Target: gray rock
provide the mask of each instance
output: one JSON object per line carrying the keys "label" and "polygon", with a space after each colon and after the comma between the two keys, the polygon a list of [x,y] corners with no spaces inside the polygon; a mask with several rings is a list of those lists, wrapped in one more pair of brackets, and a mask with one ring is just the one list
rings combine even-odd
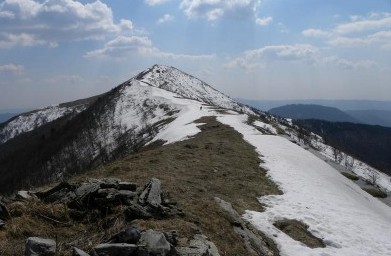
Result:
{"label": "gray rock", "polygon": [[105,180],[104,178],[100,184],[100,187],[103,188],[113,188],[117,189],[120,181],[119,179],[111,178],[106,178]]}
{"label": "gray rock", "polygon": [[235,211],[230,203],[223,200],[215,196],[215,200],[220,207],[227,213],[227,217],[229,217],[234,230],[239,236],[245,245],[249,255],[262,255],[269,256],[276,255],[270,247],[272,242],[270,241],[265,241],[266,238],[264,238],[257,233],[255,228],[249,223],[243,221],[239,214]]}
{"label": "gray rock", "polygon": [[22,191],[18,191],[16,195],[16,198],[22,200],[32,200],[36,198],[36,197],[33,192],[23,190]]}
{"label": "gray rock", "polygon": [[100,189],[100,185],[97,183],[83,183],[82,185],[77,188],[74,192],[76,196],[80,199],[87,197],[96,192]]}
{"label": "gray rock", "polygon": [[0,219],[6,220],[10,218],[10,215],[8,210],[5,204],[4,204],[0,202]]}
{"label": "gray rock", "polygon": [[0,228],[5,227],[6,224],[5,221],[4,221],[0,219]]}
{"label": "gray rock", "polygon": [[45,239],[37,237],[30,237],[26,239],[25,248],[25,256],[54,256],[56,252],[56,243],[54,240],[50,239]]}
{"label": "gray rock", "polygon": [[134,199],[137,195],[137,194],[138,193],[127,190],[119,190],[117,194],[117,197],[118,199],[126,201],[126,200],[130,200]]}
{"label": "gray rock", "polygon": [[143,205],[148,204],[154,207],[160,207],[162,202],[161,193],[162,195],[161,184],[160,179],[152,178],[146,186],[139,198],[139,202]]}
{"label": "gray rock", "polygon": [[129,221],[137,219],[148,219],[152,217],[152,215],[141,206],[137,204],[133,204],[133,205],[128,206],[125,211],[125,215],[127,219]]}
{"label": "gray rock", "polygon": [[168,255],[170,253],[171,247],[170,243],[166,240],[166,238],[162,232],[160,232],[152,230],[148,230],[142,234],[139,243],[140,246],[144,247],[147,252],[151,255],[155,255],[164,256]]}
{"label": "gray rock", "polygon": [[136,191],[137,187],[138,186],[134,183],[126,182],[119,182],[118,187],[119,190],[123,190]]}
{"label": "gray rock", "polygon": [[90,256],[90,255],[82,250],[75,247],[73,249],[73,254],[71,255],[76,256]]}
{"label": "gray rock", "polygon": [[94,249],[94,253],[99,256],[129,256],[134,255],[134,254],[137,250],[137,245],[132,244],[120,243],[114,243],[112,244],[101,244],[95,247]]}
{"label": "gray rock", "polygon": [[141,237],[141,232],[143,231],[138,228],[134,227],[130,227],[114,236],[109,240],[111,244],[112,243],[120,243],[137,244],[139,241]]}
{"label": "gray rock", "polygon": [[200,235],[195,235],[193,239],[190,242],[190,246],[188,247],[178,247],[176,248],[178,256],[190,256],[188,255],[195,256],[220,256],[220,255],[217,248],[214,244],[214,243],[208,240],[206,236]]}

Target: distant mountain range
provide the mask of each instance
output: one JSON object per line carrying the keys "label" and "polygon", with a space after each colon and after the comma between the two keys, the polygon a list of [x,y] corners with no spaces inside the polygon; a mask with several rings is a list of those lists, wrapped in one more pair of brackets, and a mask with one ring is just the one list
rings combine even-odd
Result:
{"label": "distant mountain range", "polygon": [[319,105],[312,105],[295,104],[291,105],[288,105],[270,109],[268,112],[275,115],[286,118],[299,119],[313,119],[324,120],[334,122],[349,122],[358,123],[359,121],[353,117],[340,110],[336,108],[331,107],[327,107]]}
{"label": "distant mountain range", "polygon": [[268,112],[274,115],[286,118],[299,119],[314,119],[327,121],[334,122],[346,122],[366,124],[373,125],[378,125],[387,127],[391,127],[391,111],[381,110],[357,110],[343,111],[337,108],[318,105],[310,104],[293,104],[291,105],[287,105],[270,109]]}
{"label": "distant mountain range", "polygon": [[325,106],[337,108],[343,111],[352,110],[380,110],[391,111],[391,101],[384,101],[362,100],[318,100],[314,99],[300,100],[253,100],[238,98],[236,100],[244,104],[254,107],[263,111],[267,111],[274,108],[286,105],[297,104],[301,104],[308,105],[312,104]]}

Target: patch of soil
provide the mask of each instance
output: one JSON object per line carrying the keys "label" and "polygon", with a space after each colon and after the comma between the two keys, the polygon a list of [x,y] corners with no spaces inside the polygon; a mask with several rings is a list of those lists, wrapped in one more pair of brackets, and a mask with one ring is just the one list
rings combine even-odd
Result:
{"label": "patch of soil", "polygon": [[287,219],[283,219],[274,223],[274,227],[275,226],[282,231],[288,235],[293,239],[302,243],[311,248],[323,248],[326,246],[325,245],[321,239],[315,236],[311,233],[308,230],[308,225],[300,221],[296,220]]}

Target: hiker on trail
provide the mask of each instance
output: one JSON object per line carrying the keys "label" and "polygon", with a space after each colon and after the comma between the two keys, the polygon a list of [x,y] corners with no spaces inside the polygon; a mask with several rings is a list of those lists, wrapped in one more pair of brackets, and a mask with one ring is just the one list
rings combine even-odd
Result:
{"label": "hiker on trail", "polygon": [[202,110],[202,106],[200,106],[200,110]]}

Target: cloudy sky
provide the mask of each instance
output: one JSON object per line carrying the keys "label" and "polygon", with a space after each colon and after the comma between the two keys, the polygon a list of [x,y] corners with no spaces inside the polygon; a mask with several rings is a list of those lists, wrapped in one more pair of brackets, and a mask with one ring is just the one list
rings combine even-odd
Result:
{"label": "cloudy sky", "polygon": [[156,63],[173,66],[200,78],[230,96],[252,99],[356,99],[391,100],[391,0],[187,0],[103,0],[99,1],[75,0],[0,0],[0,108],[34,108],[94,95],[106,91]]}

